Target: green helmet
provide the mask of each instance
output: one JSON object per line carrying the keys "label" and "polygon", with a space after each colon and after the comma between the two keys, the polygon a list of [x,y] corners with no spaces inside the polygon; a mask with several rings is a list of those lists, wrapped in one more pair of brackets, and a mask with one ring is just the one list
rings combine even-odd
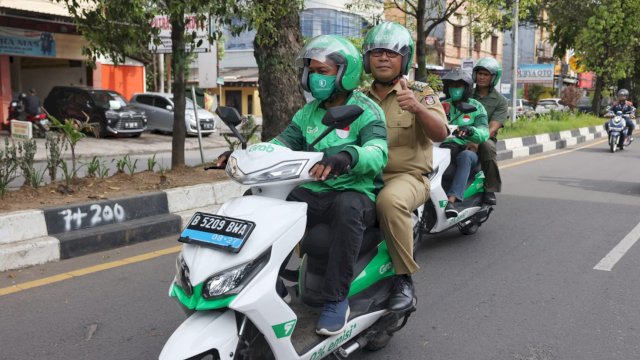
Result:
{"label": "green helmet", "polygon": [[491,57],[484,57],[479,59],[473,69],[472,73],[472,77],[474,84],[476,81],[477,70],[482,69],[486,70],[492,74],[492,79],[491,84],[495,87],[498,83],[501,77],[502,73],[502,69],[500,65],[497,60]]}
{"label": "green helmet", "polygon": [[304,90],[309,91],[309,66],[311,59],[323,62],[330,60],[336,63],[338,70],[336,77],[336,90],[349,92],[357,88],[360,83],[362,68],[362,60],[360,54],[355,46],[349,41],[341,36],[333,35],[320,35],[310,40],[299,53],[296,59],[296,65],[303,69],[301,77],[301,84]]}
{"label": "green helmet", "polygon": [[371,72],[368,53],[372,50],[377,49],[387,49],[401,54],[402,58],[402,64],[401,69],[402,75],[407,75],[411,66],[411,62],[414,54],[414,41],[409,31],[403,26],[394,22],[383,22],[370,30],[366,35],[363,43],[363,47],[362,51],[363,55],[364,69],[367,74]]}

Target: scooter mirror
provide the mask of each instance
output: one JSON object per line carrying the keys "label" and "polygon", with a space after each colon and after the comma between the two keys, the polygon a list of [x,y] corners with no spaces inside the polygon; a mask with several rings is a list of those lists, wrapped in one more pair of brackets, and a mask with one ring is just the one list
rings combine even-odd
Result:
{"label": "scooter mirror", "polygon": [[329,108],[326,113],[322,120],[323,124],[333,129],[341,129],[345,128],[353,122],[362,114],[364,110],[360,106],[356,105],[345,105]]}
{"label": "scooter mirror", "polygon": [[219,106],[215,111],[216,113],[221,119],[229,128],[232,132],[239,140],[242,146],[242,149],[246,149],[247,144],[246,140],[242,134],[235,128],[242,123],[242,117],[235,108],[231,107],[227,107]]}
{"label": "scooter mirror", "polygon": [[461,102],[456,105],[456,108],[463,113],[467,114],[476,111],[477,109],[476,107],[468,103],[464,102]]}
{"label": "scooter mirror", "polygon": [[242,123],[242,117],[235,108],[231,107],[225,107],[219,106],[215,111],[220,117],[225,124],[230,127],[236,127]]}
{"label": "scooter mirror", "polygon": [[335,129],[344,129],[358,118],[362,114],[364,110],[357,105],[344,105],[333,107],[328,109],[321,122],[328,127],[310,144],[308,146],[308,151],[315,151],[314,146],[331,132]]}

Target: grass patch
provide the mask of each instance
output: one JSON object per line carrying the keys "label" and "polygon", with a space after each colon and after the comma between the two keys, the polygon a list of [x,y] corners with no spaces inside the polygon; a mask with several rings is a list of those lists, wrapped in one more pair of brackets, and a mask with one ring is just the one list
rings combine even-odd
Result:
{"label": "grass patch", "polygon": [[552,112],[552,113],[530,118],[519,118],[517,122],[513,123],[509,121],[506,122],[504,127],[499,131],[498,136],[499,140],[503,139],[521,137],[569,130],[599,125],[603,125],[607,119],[600,118],[589,114],[563,112]]}

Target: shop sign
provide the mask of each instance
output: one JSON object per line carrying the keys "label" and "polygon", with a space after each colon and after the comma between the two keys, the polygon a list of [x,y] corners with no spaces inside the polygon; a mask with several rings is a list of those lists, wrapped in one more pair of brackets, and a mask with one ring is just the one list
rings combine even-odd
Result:
{"label": "shop sign", "polygon": [[53,33],[47,32],[33,31],[9,28],[4,27],[0,27],[0,54],[19,55],[23,56],[46,57],[56,57],[56,42]]}
{"label": "shop sign", "polygon": [[[196,15],[190,14],[192,15],[185,15],[185,33],[190,33],[195,32],[194,44],[198,44],[202,40],[201,46],[193,48],[193,52],[197,53],[210,51],[210,47],[208,39],[209,30],[208,20],[203,23],[198,23]],[[172,53],[172,44],[171,35],[172,27],[169,17],[165,15],[157,15],[152,21],[151,25],[156,28],[160,29],[159,37],[160,41],[160,45],[150,44],[149,48],[152,52],[159,53]],[[191,44],[186,44],[185,51],[190,52],[191,50]]]}
{"label": "shop sign", "polygon": [[554,79],[554,64],[519,64],[517,74],[519,83],[552,83]]}
{"label": "shop sign", "polygon": [[32,138],[32,123],[27,121],[11,120],[11,137],[14,139],[24,140],[28,140]]}

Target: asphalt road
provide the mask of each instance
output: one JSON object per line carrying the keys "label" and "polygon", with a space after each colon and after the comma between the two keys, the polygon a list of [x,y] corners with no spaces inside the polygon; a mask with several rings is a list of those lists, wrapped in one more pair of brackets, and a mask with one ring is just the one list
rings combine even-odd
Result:
{"label": "asphalt road", "polygon": [[[492,218],[473,236],[464,236],[455,231],[428,238],[417,253],[417,259],[422,268],[414,277],[419,298],[418,310],[384,350],[374,353],[356,353],[351,359],[518,360],[567,360],[640,359],[640,275],[640,244],[632,245],[640,236],[640,144],[635,144],[620,153],[610,154],[604,143],[597,142],[581,147],[522,160],[501,163],[504,187]],[[166,294],[173,275],[175,253],[0,296],[0,359],[156,359],[164,342],[184,317]],[[169,238],[117,250],[40,266],[17,272],[0,273],[0,293],[13,282],[21,283],[177,245],[174,238]],[[615,247],[617,256],[606,257]]]}

